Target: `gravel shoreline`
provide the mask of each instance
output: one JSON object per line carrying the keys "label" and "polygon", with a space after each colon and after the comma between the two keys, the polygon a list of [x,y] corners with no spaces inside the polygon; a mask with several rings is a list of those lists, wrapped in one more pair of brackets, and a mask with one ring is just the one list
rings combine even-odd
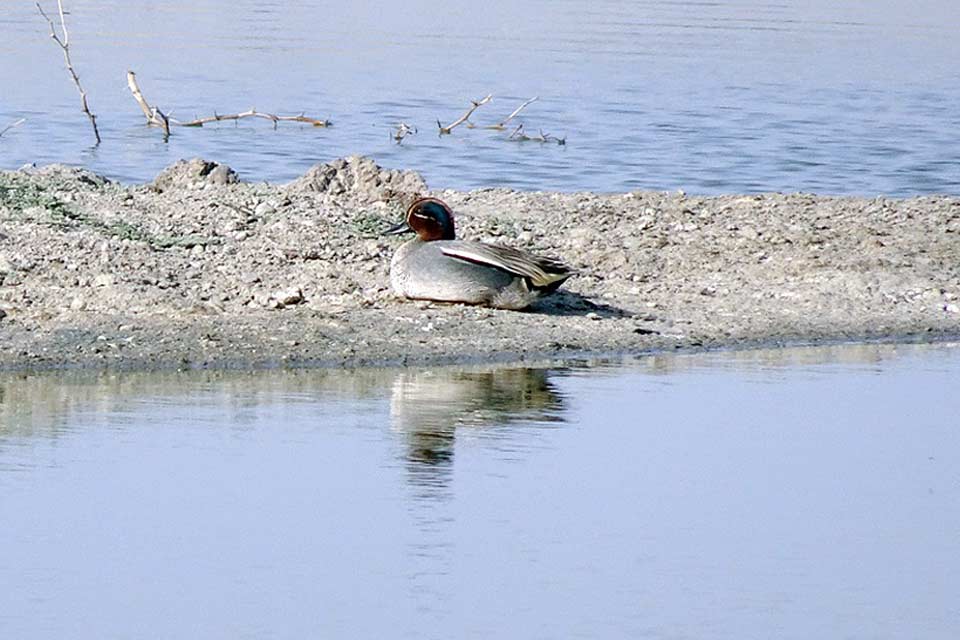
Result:
{"label": "gravel shoreline", "polygon": [[[355,157],[319,165],[288,185],[244,183],[226,166],[198,160],[173,164],[149,185],[123,186],[81,169],[55,165],[0,174],[0,369],[118,368],[133,369],[391,365],[558,358],[582,355],[898,338],[931,340],[960,336],[960,198],[937,196],[906,199],[833,197],[805,194],[696,197],[677,192],[591,193],[532,193],[495,189],[460,192],[428,189],[416,173],[381,169],[371,159]],[[389,257],[402,240],[376,234],[400,218],[404,206],[419,192],[440,197],[454,209],[461,237],[501,243],[559,257],[579,271],[557,295],[524,312],[399,300],[389,291]]]}

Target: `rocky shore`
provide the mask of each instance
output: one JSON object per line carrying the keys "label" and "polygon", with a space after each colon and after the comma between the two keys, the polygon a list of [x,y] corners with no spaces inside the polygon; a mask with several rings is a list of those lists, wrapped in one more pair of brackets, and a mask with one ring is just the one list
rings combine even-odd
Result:
{"label": "rocky shore", "polygon": [[[199,160],[176,163],[147,185],[123,186],[81,169],[53,166],[0,173],[0,369],[345,366],[561,357],[584,354],[886,338],[935,339],[960,335],[960,199],[940,196],[907,199],[828,197],[807,194],[698,197],[677,193],[531,193],[492,189],[464,192],[429,190],[417,173],[381,169],[371,159],[355,157],[317,166],[287,185],[243,183],[227,166]],[[580,272],[557,295],[525,313],[400,300],[389,291],[389,258],[402,239],[377,235],[400,218],[404,207],[418,192],[442,198],[457,212],[458,235],[558,256]]]}

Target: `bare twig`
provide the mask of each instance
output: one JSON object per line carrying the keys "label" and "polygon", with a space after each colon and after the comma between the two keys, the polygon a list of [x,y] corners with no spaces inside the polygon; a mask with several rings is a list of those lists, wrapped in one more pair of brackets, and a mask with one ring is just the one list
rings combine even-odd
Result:
{"label": "bare twig", "polygon": [[164,133],[164,141],[168,141],[170,134],[170,120],[167,115],[163,113],[160,109],[155,107],[151,112],[151,119],[159,119],[160,125]]}
{"label": "bare twig", "polygon": [[526,107],[540,98],[536,96],[523,103],[508,116],[498,124],[488,126],[487,129],[504,130],[507,124],[519,114]]}
{"label": "bare twig", "polygon": [[50,36],[62,50],[66,66],[72,80],[80,94],[82,109],[89,119],[92,126],[97,145],[101,140],[96,121],[96,116],[89,110],[86,94],[74,69],[71,61],[69,47],[69,35],[66,23],[62,0],[57,0],[59,12],[60,24],[63,35],[62,40],[57,33],[53,21],[47,16],[39,2],[35,3],[39,12],[47,22],[50,28]]}
{"label": "bare twig", "polygon": [[8,131],[20,125],[26,121],[26,118],[20,118],[20,119],[7,126],[0,131],[0,138]]}
{"label": "bare twig", "polygon": [[128,70],[127,78],[128,86],[130,90],[145,116],[151,124],[159,126],[159,122],[155,122],[153,110],[149,104],[143,96],[136,79],[136,75],[134,71]]}
{"label": "bare twig", "polygon": [[537,136],[529,136],[524,133],[522,123],[514,129],[508,137],[508,139],[520,142],[530,141],[534,141],[542,143],[553,142],[561,146],[566,144],[566,138],[559,138],[539,130]]}
{"label": "bare twig", "polygon": [[440,135],[450,134],[454,128],[467,121],[476,109],[492,100],[492,95],[490,94],[481,99],[471,102],[471,107],[458,119],[445,127],[437,120]]}
{"label": "bare twig", "polygon": [[240,113],[224,115],[214,112],[215,115],[186,121],[181,121],[168,117],[158,108],[151,106],[144,97],[136,79],[136,74],[132,71],[128,71],[127,79],[129,88],[147,120],[149,126],[158,126],[164,129],[165,137],[169,136],[170,132],[169,127],[173,125],[185,127],[201,127],[205,124],[221,121],[236,121],[243,118],[252,117],[267,119],[273,122],[275,129],[279,121],[288,121],[308,123],[316,127],[329,127],[332,123],[328,120],[308,117],[303,114],[284,116],[260,112],[253,109]]}
{"label": "bare twig", "polygon": [[129,87],[134,97],[141,109],[147,119],[149,125],[162,127],[164,134],[164,139],[167,140],[170,134],[169,126],[170,122],[169,118],[158,108],[150,106],[144,98],[136,80],[136,74],[132,71],[128,71],[127,79]]}
{"label": "bare twig", "polygon": [[396,131],[393,133],[392,137],[396,142],[397,144],[401,144],[404,138],[409,135],[415,135],[418,131],[416,127],[412,127],[406,123],[402,122],[397,125]]}
{"label": "bare twig", "polygon": [[171,120],[171,122],[179,126],[190,127],[201,127],[205,124],[221,121],[237,120],[250,117],[256,117],[271,120],[276,128],[278,122],[284,121],[288,121],[308,123],[316,127],[327,127],[332,124],[329,120],[312,118],[308,117],[303,114],[288,116],[281,116],[257,111],[252,108],[249,110],[241,113],[224,115],[215,113],[211,116],[205,117],[183,122],[179,121]]}

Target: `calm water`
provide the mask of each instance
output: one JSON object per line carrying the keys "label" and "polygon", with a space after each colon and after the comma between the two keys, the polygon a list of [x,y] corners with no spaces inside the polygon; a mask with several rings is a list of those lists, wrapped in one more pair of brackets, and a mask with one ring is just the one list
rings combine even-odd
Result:
{"label": "calm water", "polygon": [[[0,168],[57,161],[83,164],[121,181],[145,182],[177,158],[200,156],[227,162],[249,180],[288,181],[315,163],[354,153],[370,154],[386,166],[419,169],[433,188],[509,187],[569,190],[683,189],[695,193],[779,191],[898,195],[960,192],[960,4],[954,0],[798,0],[725,2],[670,0],[534,0],[522,3],[425,0],[411,3],[250,0],[170,0],[161,3],[112,0],[68,0],[75,63],[101,122],[104,141],[97,149],[55,46],[30,0],[3,0],[0,11],[0,129],[23,116],[29,121],[0,138]],[[336,126],[328,130],[252,121],[177,132],[168,144],[147,127],[125,84],[126,69],[136,69],[147,99],[181,118],[257,109],[332,118]],[[437,138],[435,120],[451,121],[473,100],[489,93],[496,97],[473,117],[476,124],[496,123],[528,97],[541,96],[519,119],[531,134],[539,129],[568,139],[568,145],[510,142],[492,131],[458,129],[453,136]],[[389,136],[399,120],[418,126],[420,132],[398,147]]]}
{"label": "calm water", "polygon": [[225,374],[5,377],[0,385],[0,638],[575,638],[956,638],[960,632],[960,476],[958,472],[960,347],[856,347],[641,359],[621,366],[403,371],[320,371]]}

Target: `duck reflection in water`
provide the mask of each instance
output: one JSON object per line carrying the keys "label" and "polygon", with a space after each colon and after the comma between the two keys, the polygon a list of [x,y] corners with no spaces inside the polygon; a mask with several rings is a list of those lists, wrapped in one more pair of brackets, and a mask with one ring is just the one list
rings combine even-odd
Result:
{"label": "duck reflection in water", "polygon": [[391,405],[391,428],[404,435],[405,441],[404,454],[411,482],[417,486],[445,489],[449,484],[452,473],[456,433],[464,429],[485,429],[485,437],[502,440],[510,436],[495,429],[520,422],[538,424],[563,422],[563,398],[549,379],[555,371],[532,368],[512,368],[488,370],[444,370],[406,371],[398,375],[392,386]]}

